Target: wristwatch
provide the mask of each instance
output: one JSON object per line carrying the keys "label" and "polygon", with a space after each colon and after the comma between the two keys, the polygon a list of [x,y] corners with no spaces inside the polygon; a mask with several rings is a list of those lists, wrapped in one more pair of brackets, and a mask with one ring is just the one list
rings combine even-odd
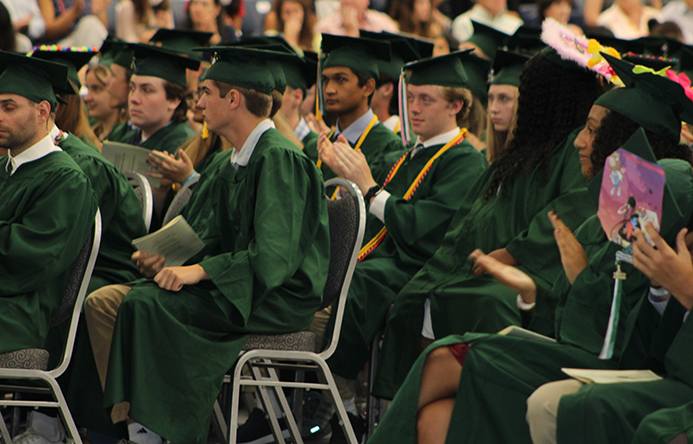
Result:
{"label": "wristwatch", "polygon": [[364,197],[364,200],[367,204],[371,199],[375,197],[375,196],[381,189],[380,185],[375,185],[368,190]]}

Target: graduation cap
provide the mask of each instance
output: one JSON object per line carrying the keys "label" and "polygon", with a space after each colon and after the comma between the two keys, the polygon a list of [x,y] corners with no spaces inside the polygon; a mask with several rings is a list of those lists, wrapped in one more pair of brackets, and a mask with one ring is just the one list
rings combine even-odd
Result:
{"label": "graduation cap", "polygon": [[333,67],[346,67],[362,73],[371,78],[379,81],[380,75],[378,65],[379,60],[389,62],[391,59],[391,53],[390,44],[387,42],[370,39],[342,36],[330,34],[323,34],[321,46],[322,53],[327,55],[321,63],[321,69]]}
{"label": "graduation cap", "polygon": [[305,97],[308,90],[315,84],[317,77],[317,53],[309,51],[305,51],[303,57],[296,57],[296,59],[287,61],[282,65],[287,85],[295,89],[300,89]]}
{"label": "graduation cap", "polygon": [[144,44],[139,44],[135,46],[133,63],[132,64],[132,71],[134,75],[157,77],[175,84],[185,89],[187,88],[186,69],[197,70],[200,65],[200,61],[183,55],[166,50],[156,46]]}
{"label": "graduation cap", "polygon": [[488,99],[488,84],[489,74],[491,70],[491,62],[485,59],[480,57],[473,53],[457,52],[464,67],[467,75],[467,79],[468,87],[477,98],[486,106]]}
{"label": "graduation cap", "polygon": [[509,36],[509,35],[489,26],[483,24],[472,20],[473,30],[473,35],[466,41],[475,45],[491,60],[494,58],[498,47],[502,46],[504,42]]}
{"label": "graduation cap", "polygon": [[520,75],[523,69],[524,64],[529,60],[529,56],[511,51],[499,50],[497,52],[492,65],[491,84],[496,85],[511,85],[519,88],[520,80]]}
{"label": "graduation cap", "polygon": [[602,55],[609,63],[626,87],[613,89],[599,97],[594,103],[617,112],[627,117],[641,126],[657,134],[676,141],[680,140],[681,120],[693,122],[693,102],[687,96],[683,88],[679,83],[651,72],[644,71],[634,65],[602,53]]}
{"label": "graduation cap", "polygon": [[361,31],[359,36],[390,43],[391,49],[391,61],[378,60],[378,66],[380,74],[380,79],[394,80],[398,79],[403,66],[407,63],[420,59],[421,55],[419,51],[419,46],[414,38],[405,37],[397,34],[387,33],[378,33],[366,31]]}
{"label": "graduation cap", "polygon": [[630,53],[626,53],[621,55],[621,60],[626,61],[635,65],[640,65],[648,67],[658,71],[665,68],[674,66],[677,62],[673,60],[660,57],[651,56],[647,55]]}
{"label": "graduation cap", "polygon": [[432,57],[435,45],[433,41],[426,39],[385,31],[382,31],[382,34],[393,36],[395,36],[401,39],[404,39],[409,42],[416,47],[419,57],[417,58],[427,58]]}
{"label": "graduation cap", "polygon": [[274,78],[271,74],[265,61],[266,57],[263,50],[236,46],[219,46],[215,47],[200,48],[196,50],[215,52],[212,64],[203,79],[216,80],[227,84],[254,90],[269,95],[275,88]]}
{"label": "graduation cap", "polygon": [[214,33],[190,30],[174,29],[170,29],[160,28],[149,41],[153,43],[161,43],[161,47],[170,51],[180,53],[196,59],[203,59],[203,54],[193,51],[194,48],[202,47],[207,45],[212,37]]}
{"label": "graduation cap", "polygon": [[688,79],[693,79],[693,49],[685,45],[682,49],[681,54],[679,58],[677,67],[676,71],[680,73],[684,73],[690,78]]}
{"label": "graduation cap", "polygon": [[507,37],[502,46],[504,49],[524,54],[533,55],[544,49],[546,45],[544,43],[541,39],[542,30],[538,27],[523,25],[517,29],[513,35]]}
{"label": "graduation cap", "polygon": [[68,78],[78,89],[82,86],[78,76],[78,71],[92,59],[98,52],[93,48],[72,48],[59,50],[57,46],[41,46],[34,49],[30,56],[50,61],[65,64],[68,68]]}
{"label": "graduation cap", "polygon": [[37,103],[45,100],[49,102],[53,111],[58,102],[53,88],[64,90],[67,85],[68,67],[62,64],[5,51],[0,51],[0,94],[17,94]]}
{"label": "graduation cap", "polygon": [[585,33],[587,38],[598,40],[602,45],[612,47],[622,54],[627,53],[643,54],[645,49],[643,42],[637,39],[635,40],[625,40],[610,36],[600,35],[601,34]]}
{"label": "graduation cap", "polygon": [[642,45],[642,50],[640,53],[657,57],[672,58],[678,58],[681,52],[681,48],[685,45],[683,43],[673,38],[662,36],[647,36],[636,39],[636,42]]}
{"label": "graduation cap", "polygon": [[112,63],[121,66],[129,70],[132,63],[135,44],[127,42],[118,38],[109,36],[103,43],[99,51],[101,55],[100,64],[111,67]]}
{"label": "graduation cap", "polygon": [[264,56],[265,62],[274,80],[275,89],[283,94],[288,83],[286,75],[289,64],[302,64],[303,60],[295,50],[282,37],[277,36],[273,37],[253,37],[229,44],[228,46],[260,49],[267,52]]}

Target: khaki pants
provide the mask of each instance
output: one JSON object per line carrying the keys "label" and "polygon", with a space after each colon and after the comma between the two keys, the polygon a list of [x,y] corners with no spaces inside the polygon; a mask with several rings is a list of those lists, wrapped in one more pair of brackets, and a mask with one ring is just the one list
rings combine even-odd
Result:
{"label": "khaki pants", "polygon": [[86,299],[84,309],[84,315],[87,323],[88,331],[102,387],[104,390],[108,366],[110,350],[114,328],[119,308],[124,298],[131,289],[131,287],[123,285],[111,285],[102,288],[90,294]]}
{"label": "khaki pants", "polygon": [[544,384],[534,391],[527,401],[527,412],[526,419],[528,423],[533,444],[556,444],[557,440],[556,432],[557,416],[559,401],[562,396],[575,393],[585,384],[574,379],[567,379]]}

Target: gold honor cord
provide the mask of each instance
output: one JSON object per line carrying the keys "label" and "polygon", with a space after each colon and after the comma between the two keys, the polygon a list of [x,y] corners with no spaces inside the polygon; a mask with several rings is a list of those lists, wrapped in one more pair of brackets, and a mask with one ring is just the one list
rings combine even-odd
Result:
{"label": "gold honor cord", "polygon": [[398,119],[398,120],[393,130],[394,133],[397,134],[400,132],[401,128],[401,119]]}
{"label": "gold honor cord", "polygon": [[[411,199],[414,193],[419,186],[430,169],[434,161],[443,154],[447,150],[463,141],[467,132],[467,128],[463,128],[458,135],[445,145],[439,149],[437,153],[427,162],[408,189],[403,198],[408,201]],[[362,260],[376,248],[380,244],[387,234],[387,228],[383,227],[378,234],[365,245],[362,248],[359,253],[358,262]],[[386,178],[382,187],[383,189],[395,175],[411,151],[409,149],[395,164]]]}

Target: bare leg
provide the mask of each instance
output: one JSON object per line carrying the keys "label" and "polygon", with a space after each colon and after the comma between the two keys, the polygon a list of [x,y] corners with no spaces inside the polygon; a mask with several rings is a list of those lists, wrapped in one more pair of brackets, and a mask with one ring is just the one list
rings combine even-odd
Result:
{"label": "bare leg", "polygon": [[417,422],[417,436],[418,444],[441,444],[445,443],[446,438],[455,402],[455,398],[445,398],[429,403],[419,410]]}
{"label": "bare leg", "polygon": [[462,367],[447,346],[443,346],[432,350],[428,355],[423,369],[418,404],[419,411],[428,404],[440,400],[448,398],[455,398],[459,383]]}

